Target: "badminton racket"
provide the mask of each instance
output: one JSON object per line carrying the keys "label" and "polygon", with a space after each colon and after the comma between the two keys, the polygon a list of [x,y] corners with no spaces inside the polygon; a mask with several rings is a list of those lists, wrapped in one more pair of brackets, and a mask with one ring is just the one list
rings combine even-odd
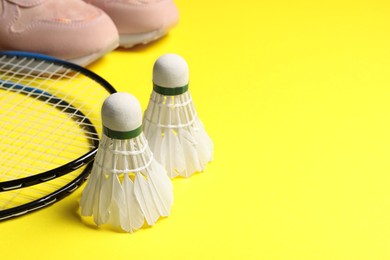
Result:
{"label": "badminton racket", "polygon": [[116,91],[107,81],[94,73],[82,67],[60,60],[46,56],[29,53],[15,52],[0,52],[0,220],[19,215],[52,204],[76,189],[86,178],[90,170],[88,163],[93,160],[97,150],[101,128],[100,116],[99,112],[104,99]]}

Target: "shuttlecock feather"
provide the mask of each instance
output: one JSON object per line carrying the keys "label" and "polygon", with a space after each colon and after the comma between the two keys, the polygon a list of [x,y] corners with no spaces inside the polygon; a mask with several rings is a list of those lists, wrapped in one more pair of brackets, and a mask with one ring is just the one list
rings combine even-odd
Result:
{"label": "shuttlecock feather", "polygon": [[142,131],[142,113],[140,104],[134,96],[126,93],[115,93],[106,99],[102,108],[103,134],[97,153],[91,174],[83,193],[80,203],[82,216],[93,216],[94,222],[98,225],[109,223],[128,232],[132,232],[142,227],[146,219],[147,225],[152,225],[162,216],[168,216],[173,202],[172,185],[163,167],[155,160]]}
{"label": "shuttlecock feather", "polygon": [[198,116],[188,88],[189,75],[188,66],[185,60],[177,54],[167,54],[160,57],[154,65],[153,72],[153,89],[148,106],[145,112],[143,122],[143,129],[152,151],[156,155],[156,160],[162,164],[167,171],[168,176],[172,178],[178,176],[188,177],[194,173],[203,171],[207,163],[211,161],[213,156],[213,143],[206,132],[202,123]]}

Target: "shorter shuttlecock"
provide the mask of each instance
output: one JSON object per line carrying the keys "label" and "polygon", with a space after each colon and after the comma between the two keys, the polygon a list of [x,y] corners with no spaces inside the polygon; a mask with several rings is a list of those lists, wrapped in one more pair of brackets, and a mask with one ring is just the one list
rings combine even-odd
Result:
{"label": "shorter shuttlecock", "polygon": [[148,106],[145,112],[143,122],[143,128],[145,135],[149,142],[150,147],[156,158],[165,168],[169,177],[173,178],[179,175],[187,178],[195,172],[203,171],[207,163],[211,161],[213,156],[213,144],[198,116],[188,89],[189,73],[187,62],[181,56],[174,54],[167,54],[162,56],[155,62],[153,70],[153,89]]}
{"label": "shorter shuttlecock", "polygon": [[155,160],[142,131],[142,111],[138,100],[132,95],[125,93],[115,93],[108,97],[103,104],[102,109],[103,135],[99,146],[90,177],[84,190],[80,203],[82,216],[93,216],[97,225],[109,223],[128,232],[132,232],[143,226],[145,218],[148,225],[153,225],[160,216],[168,216],[173,202],[172,184],[163,167]]}

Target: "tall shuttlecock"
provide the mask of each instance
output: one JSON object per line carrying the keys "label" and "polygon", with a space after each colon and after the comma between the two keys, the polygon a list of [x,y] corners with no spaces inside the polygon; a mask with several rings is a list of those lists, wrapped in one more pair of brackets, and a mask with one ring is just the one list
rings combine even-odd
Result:
{"label": "tall shuttlecock", "polygon": [[155,62],[153,70],[153,89],[147,109],[145,112],[143,122],[143,129],[152,151],[155,155],[156,159],[164,166],[167,171],[168,176],[172,178],[178,176],[188,177],[195,172],[203,171],[207,163],[212,160],[213,152],[213,143],[205,130],[203,125],[198,116],[188,89],[189,73],[187,62],[181,56],[174,54],[167,54],[162,56]]}
{"label": "tall shuttlecock", "polygon": [[103,135],[97,153],[91,174],[80,201],[81,211],[82,216],[93,216],[97,225],[109,223],[128,232],[132,232],[143,226],[145,218],[148,225],[152,225],[162,216],[168,216],[173,202],[172,184],[163,167],[155,160],[142,131],[142,111],[138,100],[132,95],[125,93],[115,93],[108,97],[103,104],[102,109]]}

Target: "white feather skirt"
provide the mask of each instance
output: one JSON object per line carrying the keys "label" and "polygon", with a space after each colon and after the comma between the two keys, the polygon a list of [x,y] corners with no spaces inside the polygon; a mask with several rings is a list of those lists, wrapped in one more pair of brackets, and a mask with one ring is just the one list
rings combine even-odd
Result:
{"label": "white feather skirt", "polygon": [[213,143],[206,131],[202,123],[198,117],[189,91],[179,95],[173,96],[165,96],[153,91],[151,95],[147,109],[144,114],[143,125],[143,131],[149,143],[150,148],[155,156],[156,160],[164,166],[169,177],[173,178],[177,176],[190,177],[193,173],[203,171],[207,163],[211,162],[213,155]]}
{"label": "white feather skirt", "polygon": [[165,170],[153,157],[153,155],[143,134],[132,139],[124,140],[112,139],[103,134],[90,177],[83,192],[80,203],[82,216],[93,216],[96,224],[99,225],[109,223],[115,227],[120,228],[128,232],[132,232],[142,227],[146,218],[147,225],[152,225],[158,220],[160,216],[168,216],[173,202],[173,194],[171,181],[166,174]]}

